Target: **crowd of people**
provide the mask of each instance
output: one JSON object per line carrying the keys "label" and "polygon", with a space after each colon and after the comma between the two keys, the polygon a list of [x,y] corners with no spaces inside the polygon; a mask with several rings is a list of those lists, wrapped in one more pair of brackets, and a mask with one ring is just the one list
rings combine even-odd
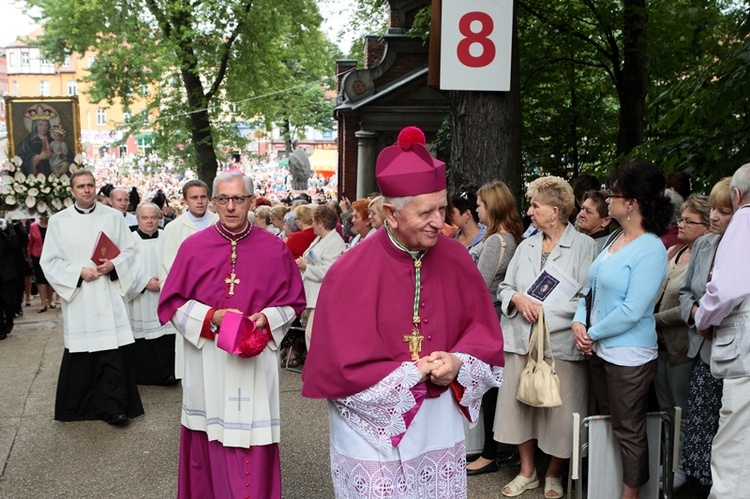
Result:
{"label": "crowd of people", "polygon": [[[304,367],[302,396],[329,400],[332,478],[337,497],[362,497],[379,490],[389,497],[466,497],[468,477],[498,471],[501,466],[520,465],[516,478],[498,488],[504,497],[515,497],[543,485],[545,498],[564,497],[563,477],[573,450],[573,415],[608,414],[622,457],[622,499],[639,498],[640,488],[651,480],[646,425],[648,411],[683,409],[675,490],[692,480],[712,497],[745,497],[742,479],[747,468],[750,391],[749,278],[743,256],[750,231],[750,165],[744,165],[705,194],[692,192],[684,174],[665,176],[654,164],[638,161],[619,166],[604,179],[583,175],[573,185],[555,176],[540,177],[525,188],[529,207],[523,214],[507,185],[498,180],[448,193],[444,164],[429,154],[420,130],[411,127],[377,157],[376,174],[380,191],[362,199],[333,201],[312,179],[309,192],[288,192],[276,171],[252,177],[233,167],[219,173],[211,187],[190,175],[127,173],[111,166],[71,174],[74,206],[30,224],[27,233],[19,223],[0,226],[3,288],[3,339],[22,303],[23,278],[19,275],[10,306],[8,268],[25,268],[36,277],[42,312],[57,305],[53,291],[62,299],[65,346],[58,383],[55,420],[99,419],[122,426],[143,413],[138,384],[183,385],[178,497],[280,497],[279,350],[293,324],[306,332],[288,345],[281,367]],[[529,341],[543,323],[549,331],[543,355],[558,379],[559,405],[534,407],[516,396],[535,346]],[[484,430],[481,453],[466,457],[464,419],[475,425],[482,413]],[[550,456],[541,481],[540,452]]]}

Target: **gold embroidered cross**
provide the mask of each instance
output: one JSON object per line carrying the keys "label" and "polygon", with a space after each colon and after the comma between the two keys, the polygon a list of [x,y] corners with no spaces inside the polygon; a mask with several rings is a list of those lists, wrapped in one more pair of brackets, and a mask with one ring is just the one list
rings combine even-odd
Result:
{"label": "gold embroidered cross", "polygon": [[419,334],[419,330],[415,327],[412,331],[411,335],[404,335],[402,341],[409,344],[409,350],[411,353],[411,361],[419,361],[419,353],[422,349],[422,343],[424,336]]}
{"label": "gold embroidered cross", "polygon": [[234,288],[235,284],[238,285],[240,284],[240,281],[237,277],[236,279],[236,275],[233,271],[228,278],[225,278],[225,283],[229,285],[229,290],[228,295],[233,296],[234,294]]}

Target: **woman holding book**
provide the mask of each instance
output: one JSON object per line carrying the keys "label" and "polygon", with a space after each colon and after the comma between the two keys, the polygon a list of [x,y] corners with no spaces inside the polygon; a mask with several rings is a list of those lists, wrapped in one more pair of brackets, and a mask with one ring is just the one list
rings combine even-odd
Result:
{"label": "woman holding book", "polygon": [[[497,296],[501,303],[505,358],[504,381],[500,388],[494,428],[496,441],[518,446],[521,462],[520,473],[501,490],[505,497],[514,497],[539,486],[534,457],[537,446],[551,457],[545,480],[545,498],[559,498],[563,496],[562,477],[564,461],[570,458],[572,447],[572,412],[587,414],[588,387],[587,368],[582,354],[576,350],[570,325],[578,303],[573,297],[549,294],[543,303],[528,296],[526,292],[543,272],[562,274],[582,287],[586,286],[588,270],[598,251],[597,245],[593,239],[577,231],[567,220],[574,207],[573,189],[562,178],[550,176],[540,178],[531,183],[526,192],[532,203],[527,213],[539,233],[521,242],[510,263],[503,282],[499,285]],[[545,358],[554,355],[563,406],[555,408],[537,408],[526,405],[515,399],[521,374],[526,365],[530,335],[543,305],[550,332],[550,344],[545,346]]]}

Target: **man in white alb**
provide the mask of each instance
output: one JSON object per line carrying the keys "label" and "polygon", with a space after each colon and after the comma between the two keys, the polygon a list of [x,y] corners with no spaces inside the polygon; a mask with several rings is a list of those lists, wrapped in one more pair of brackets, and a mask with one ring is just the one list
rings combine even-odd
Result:
{"label": "man in white alb", "polygon": [[137,221],[135,216],[127,211],[129,206],[129,195],[126,189],[117,187],[111,190],[109,196],[110,206],[123,214],[127,226],[133,230],[137,225]]}
{"label": "man in white alb", "polygon": [[160,209],[154,203],[143,203],[136,208],[136,217],[138,221],[138,229],[132,233],[135,243],[134,267],[137,271],[134,287],[128,297],[128,311],[135,340],[132,358],[137,383],[147,385],[171,385],[177,381],[174,375],[175,343],[175,330],[171,323],[160,325],[157,315],[157,307],[162,283],[158,277],[162,248],[164,240],[163,231],[158,228],[158,222],[161,215]]}
{"label": "man in white alb", "polygon": [[[134,247],[133,239],[121,213],[109,207],[96,203],[96,188],[93,173],[88,170],[79,170],[72,174],[70,182],[75,204],[50,218],[40,263],[48,282],[63,300],[62,307],[65,348],[59,375],[55,408],[55,419],[62,421],[102,419],[113,425],[121,425],[144,412],[126,350],[134,341],[124,299],[133,284],[131,269]],[[105,233],[121,253],[114,258],[100,258],[96,264],[92,257],[100,232]]]}
{"label": "man in white alb", "polygon": [[[208,210],[209,192],[207,184],[199,179],[193,179],[183,184],[182,193],[187,205],[187,210],[172,222],[167,225],[164,230],[164,241],[162,247],[159,280],[164,283],[181,244],[186,238],[200,230],[213,225],[218,221],[218,215]],[[184,374],[183,343],[182,337],[178,335],[175,338],[175,378],[182,379]]]}

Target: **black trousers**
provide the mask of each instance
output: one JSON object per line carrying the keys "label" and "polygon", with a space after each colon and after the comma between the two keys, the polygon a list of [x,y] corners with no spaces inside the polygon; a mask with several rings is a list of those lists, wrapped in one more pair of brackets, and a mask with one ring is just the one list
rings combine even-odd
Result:
{"label": "black trousers", "polygon": [[611,415],[612,429],[621,447],[623,471],[623,482],[632,487],[638,487],[649,481],[648,439],[646,431],[647,423],[648,393],[657,371],[657,360],[633,367],[616,365],[601,359],[593,353],[590,363],[590,369],[592,384],[601,413]]}

